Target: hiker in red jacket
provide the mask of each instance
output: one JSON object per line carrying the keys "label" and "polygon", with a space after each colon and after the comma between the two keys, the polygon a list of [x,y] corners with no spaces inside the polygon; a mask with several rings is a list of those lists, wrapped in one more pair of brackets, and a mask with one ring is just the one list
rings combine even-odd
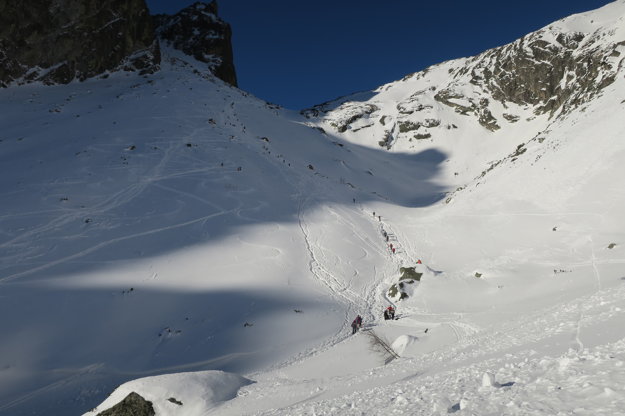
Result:
{"label": "hiker in red jacket", "polygon": [[393,320],[395,316],[395,310],[393,306],[390,306],[386,308],[384,312],[384,319],[387,320]]}

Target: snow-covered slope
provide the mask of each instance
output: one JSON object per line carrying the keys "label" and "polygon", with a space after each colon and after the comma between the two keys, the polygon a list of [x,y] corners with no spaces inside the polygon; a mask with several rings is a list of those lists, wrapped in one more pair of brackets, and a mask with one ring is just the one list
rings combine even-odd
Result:
{"label": "snow-covered slope", "polygon": [[[153,402],[157,415],[244,414],[470,414],[489,415],[618,414],[624,401],[625,237],[624,145],[625,75],[623,71],[625,1],[618,1],[598,10],[568,18],[511,45],[471,58],[447,62],[369,93],[362,93],[306,111],[304,116],[269,105],[202,73],[200,64],[169,49],[161,72],[150,76],[122,75],[61,87],[24,86],[0,91],[3,125],[0,147],[0,293],[1,323],[9,335],[0,341],[0,414],[82,414],[96,415],[134,391]],[[606,59],[592,79],[562,84],[556,96],[532,96],[497,98],[497,88],[505,92],[507,78],[485,63],[514,61],[512,50],[541,46],[562,44],[563,61],[573,62],[590,50]],[[383,321],[381,310],[394,300],[385,296],[405,268],[422,274],[397,304],[398,321]],[[352,337],[349,325],[357,313],[364,317],[365,329]],[[573,42],[558,42],[558,31],[584,33]],[[535,58],[537,67],[550,60]]]}
{"label": "snow-covered slope", "polygon": [[[162,72],[144,77],[123,74],[62,87],[26,86],[1,90],[3,121],[1,148],[2,235],[1,256],[2,324],[8,334],[0,344],[2,358],[0,413],[13,415],[46,410],[53,401],[61,413],[74,414],[98,404],[117,384],[139,376],[191,370],[218,369],[244,373],[345,338],[350,315],[370,313],[368,305],[382,302],[375,283],[381,278],[386,252],[378,237],[378,220],[362,213],[367,200],[380,199],[412,207],[423,197],[440,198],[442,188],[429,182],[445,155],[435,152],[392,157],[358,146],[345,145],[307,125],[300,115],[271,106],[202,73],[202,65],[170,49]],[[383,175],[388,164],[395,164],[410,181],[394,183]]]}
{"label": "snow-covered slope", "polygon": [[399,152],[437,148],[452,156],[444,168],[445,180],[462,186],[508,154],[514,153],[519,145],[527,142],[548,131],[552,123],[576,110],[583,111],[585,105],[614,83],[623,70],[625,51],[624,2],[617,1],[597,10],[568,17],[507,45],[487,51],[477,56],[448,61],[382,86],[375,90],[344,97],[303,111],[305,115],[325,128],[354,143]]}

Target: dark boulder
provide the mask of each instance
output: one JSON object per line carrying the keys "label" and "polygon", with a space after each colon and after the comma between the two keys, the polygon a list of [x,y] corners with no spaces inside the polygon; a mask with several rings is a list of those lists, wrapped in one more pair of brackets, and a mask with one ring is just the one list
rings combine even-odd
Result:
{"label": "dark boulder", "polygon": [[152,402],[145,400],[142,396],[132,391],[126,398],[114,406],[98,414],[97,416],[154,416],[155,412],[153,408]]}

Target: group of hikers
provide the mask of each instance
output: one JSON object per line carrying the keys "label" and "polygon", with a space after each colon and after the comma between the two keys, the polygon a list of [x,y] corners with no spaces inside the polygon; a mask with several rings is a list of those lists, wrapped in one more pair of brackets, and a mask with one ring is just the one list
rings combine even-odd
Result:
{"label": "group of hikers", "polygon": [[[355,334],[361,327],[362,329],[363,321],[362,316],[358,315],[357,316],[354,320],[351,325],[352,329],[352,334]],[[383,314],[385,320],[394,320],[395,318],[395,308],[392,306],[390,306],[385,309]]]}
{"label": "group of hikers", "polygon": [[[352,330],[352,334],[355,334],[361,327],[362,329],[363,321],[362,316],[358,315],[351,324]],[[393,306],[389,306],[384,310],[383,315],[385,320],[395,320],[395,309]],[[396,248],[393,243],[389,243],[390,237],[387,231],[382,227],[382,235],[388,244],[391,253],[395,254]],[[373,216],[378,218],[379,221],[381,221],[381,216],[373,212]],[[421,260],[417,260],[417,264],[421,264]],[[355,203],[355,199],[353,199],[354,204]]]}
{"label": "group of hikers", "polygon": [[383,237],[386,241],[388,243],[388,247],[392,254],[395,254],[396,250],[396,247],[392,244],[394,243],[389,243],[390,237],[387,231],[386,231],[383,227],[381,232]]}

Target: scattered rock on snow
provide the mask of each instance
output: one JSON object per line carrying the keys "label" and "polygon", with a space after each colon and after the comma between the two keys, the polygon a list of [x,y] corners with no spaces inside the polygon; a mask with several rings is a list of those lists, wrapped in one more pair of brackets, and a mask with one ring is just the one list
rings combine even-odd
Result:
{"label": "scattered rock on snow", "polygon": [[400,267],[401,276],[399,280],[413,280],[420,281],[421,278],[423,274],[415,271],[415,267]]}
{"label": "scattered rock on snow", "polygon": [[169,397],[171,398],[167,399],[168,401],[177,405],[178,405],[182,406],[183,404],[182,402],[178,400],[173,397]]}

